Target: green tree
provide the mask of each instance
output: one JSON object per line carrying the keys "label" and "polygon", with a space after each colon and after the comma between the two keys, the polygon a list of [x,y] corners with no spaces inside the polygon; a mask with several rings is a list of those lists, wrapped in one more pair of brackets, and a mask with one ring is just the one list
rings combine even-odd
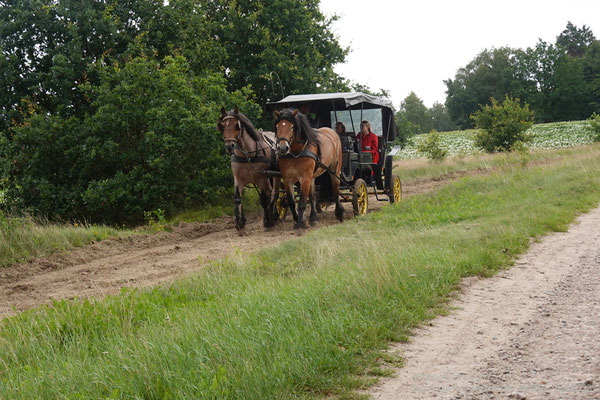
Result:
{"label": "green tree", "polygon": [[395,120],[397,128],[397,134],[395,142],[399,144],[404,147],[408,141],[409,138],[417,134],[418,128],[413,125],[406,117],[405,112],[399,110],[395,115]]}
{"label": "green tree", "polygon": [[475,145],[488,152],[505,151],[509,151],[513,150],[521,144],[526,142],[530,139],[525,133],[528,128],[532,126],[534,117],[527,104],[522,107],[519,99],[513,99],[508,96],[506,96],[504,101],[500,104],[493,98],[491,100],[491,105],[487,105],[475,113],[471,116],[477,128],[481,130],[476,134]]}
{"label": "green tree", "polygon": [[596,39],[592,31],[585,25],[580,29],[569,21],[565,29],[561,34],[557,36],[556,45],[564,48],[569,56],[576,58],[584,56],[588,48]]}
{"label": "green tree", "polygon": [[539,121],[547,122],[569,120],[577,120],[586,118],[591,113],[590,106],[591,101],[589,87],[585,79],[583,59],[569,57],[563,48],[548,43],[541,40],[533,47],[517,53],[518,68],[523,90],[517,93],[530,105]]}
{"label": "green tree", "polygon": [[86,83],[82,88],[86,98],[90,99],[89,111],[84,117],[64,117],[43,112],[32,112],[22,124],[11,129],[8,136],[0,140],[0,178],[5,184],[7,203],[55,218],[85,218],[92,221],[128,223],[141,221],[145,211],[161,209],[171,212],[179,208],[213,201],[220,191],[231,187],[231,173],[228,160],[222,149],[222,141],[214,126],[221,106],[232,108],[236,104],[251,118],[259,117],[260,108],[246,99],[252,95],[247,89],[229,94],[223,77],[217,73],[195,76],[186,60],[180,56],[156,60],[152,58],[135,57],[123,65],[103,65],[100,61],[95,72],[99,78],[99,84]]}
{"label": "green tree", "polygon": [[272,88],[271,72],[276,72],[286,95],[291,94],[337,91],[348,88],[347,81],[334,72],[333,66],[345,60],[348,49],[341,47],[330,27],[337,17],[326,18],[319,8],[319,0],[298,1],[294,0],[216,0],[197,3],[210,23],[210,36],[219,38],[225,52],[223,70],[230,88],[237,90],[250,84],[260,105],[273,100],[279,100],[281,91],[277,89],[278,80]]}
{"label": "green tree", "polygon": [[437,102],[429,109],[429,113],[431,116],[433,128],[434,130],[444,132],[451,131],[457,128],[452,122],[449,114],[445,105]]}
{"label": "green tree", "polygon": [[0,131],[6,130],[12,120],[21,121],[21,99],[27,99],[51,114],[57,113],[64,117],[72,115],[82,117],[88,110],[88,103],[77,86],[86,82],[97,83],[98,77],[88,70],[88,66],[101,59],[108,63],[119,62],[142,53],[155,54],[161,61],[167,54],[178,53],[189,59],[193,69],[198,73],[206,69],[217,70],[222,63],[223,52],[217,38],[208,34],[205,17],[196,12],[195,0],[175,0],[167,2],[160,0],[130,0],[109,2],[88,0],[16,0],[3,3],[0,9],[0,66],[0,107],[3,111],[0,118]]}
{"label": "green tree", "polygon": [[589,108],[592,112],[600,113],[600,41],[596,40],[590,45],[586,54],[583,60],[583,69],[584,79],[586,83],[590,101],[589,104]]}
{"label": "green tree", "polygon": [[420,98],[412,91],[401,103],[400,111],[411,125],[415,131],[415,133],[422,133],[431,130],[433,125],[431,116],[428,109]]}
{"label": "green tree", "polygon": [[472,122],[469,117],[483,105],[488,104],[491,97],[502,98],[507,94],[512,94],[521,85],[516,77],[516,65],[515,50],[508,47],[503,47],[498,49],[484,50],[464,67],[459,69],[454,78],[444,81],[447,88],[446,106],[453,122],[461,128],[466,129],[472,126]]}
{"label": "green tree", "polygon": [[433,130],[429,134],[425,135],[424,139],[417,147],[418,153],[427,157],[432,160],[437,162],[441,161],[446,158],[448,153],[447,150],[442,148],[441,143],[441,139],[440,135],[437,131]]}

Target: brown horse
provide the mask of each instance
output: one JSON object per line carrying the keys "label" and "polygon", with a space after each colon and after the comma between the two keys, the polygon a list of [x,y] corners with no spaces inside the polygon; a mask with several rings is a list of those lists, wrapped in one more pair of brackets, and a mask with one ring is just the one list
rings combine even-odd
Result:
{"label": "brown horse", "polygon": [[[311,127],[305,115],[289,108],[281,111],[274,111],[278,154],[279,158],[278,164],[281,171],[288,198],[289,206],[296,220],[295,229],[305,228],[304,219],[307,197],[310,197],[311,205],[310,223],[316,222],[317,214],[316,199],[314,185],[315,178],[328,171],[331,182],[333,200],[336,204],[335,215],[342,222],[344,210],[339,199],[340,174],[342,159],[342,146],[338,136],[331,128],[320,128],[316,130]],[[296,182],[300,182],[300,196],[296,218],[293,186]]]}
{"label": "brown horse", "polygon": [[[260,135],[246,116],[240,112],[237,106],[227,113],[223,106],[216,128],[223,133],[226,151],[231,157],[231,167],[234,178],[234,196],[236,229],[240,230],[244,228],[246,221],[242,205],[242,192],[244,187],[250,184],[256,185],[260,190],[260,201],[264,211],[263,223],[264,227],[272,227],[277,220],[278,216],[274,211],[275,194],[279,191],[279,178],[274,178],[274,186],[264,171],[276,167],[276,153],[274,148],[275,136],[274,132],[264,132]],[[268,143],[263,135],[272,142]]]}

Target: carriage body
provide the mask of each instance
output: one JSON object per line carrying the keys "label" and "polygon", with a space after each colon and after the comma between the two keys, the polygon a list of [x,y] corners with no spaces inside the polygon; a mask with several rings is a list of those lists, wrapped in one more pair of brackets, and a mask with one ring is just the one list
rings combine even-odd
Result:
{"label": "carriage body", "polygon": [[[342,159],[341,180],[342,196],[344,200],[354,202],[354,214],[363,214],[367,211],[368,194],[374,195],[380,200],[399,201],[401,197],[401,182],[392,172],[392,162],[394,154],[400,150],[399,146],[391,147],[389,143],[396,139],[397,130],[391,100],[358,92],[334,93],[295,95],[288,96],[281,100],[268,105],[269,109],[297,108],[306,113],[313,128],[330,127],[335,130],[336,122],[342,122],[346,128],[346,132],[340,136],[343,152]],[[378,137],[379,162],[374,164],[372,153],[360,151],[362,146],[357,138],[362,120],[369,121],[373,131]],[[317,193],[320,201],[326,204],[332,200],[331,184],[328,174],[323,174],[315,180]]]}

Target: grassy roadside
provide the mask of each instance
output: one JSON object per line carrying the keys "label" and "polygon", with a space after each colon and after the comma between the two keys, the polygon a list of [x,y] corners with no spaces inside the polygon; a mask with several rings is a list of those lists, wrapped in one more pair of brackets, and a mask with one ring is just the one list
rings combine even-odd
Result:
{"label": "grassy roadside", "polygon": [[484,153],[474,156],[458,156],[447,158],[439,162],[435,162],[424,158],[420,158],[405,160],[395,160],[393,164],[393,171],[401,178],[403,182],[411,182],[426,179],[440,177],[446,174],[478,170],[489,170],[509,165],[523,165],[529,163],[553,163],[565,157],[571,157],[586,151],[586,146],[555,149],[542,149],[532,150],[527,153],[516,152],[508,153],[494,153],[490,154]]}
{"label": "grassy roadside", "polygon": [[[224,215],[233,215],[233,200],[223,198],[220,204],[210,205],[199,210],[182,212],[167,220],[156,221],[155,219],[141,229],[129,229],[112,227],[100,225],[44,223],[31,217],[16,217],[4,215],[0,210],[0,268],[63,251],[67,251],[98,241],[112,238],[143,234],[151,234],[163,229],[163,225],[176,224],[180,222],[207,222]],[[244,196],[244,208],[246,213],[259,212],[258,196],[254,191],[247,189]]]}
{"label": "grassy roadside", "polygon": [[102,226],[77,226],[66,224],[44,224],[36,221],[30,217],[14,217],[6,216],[0,210],[0,268],[16,263],[25,261],[59,251],[67,250],[107,238],[132,234],[128,231]]}
{"label": "grassy roadside", "polygon": [[312,232],[300,238],[251,255],[239,254],[211,265],[192,279],[181,280],[172,286],[145,291],[130,291],[96,302],[57,302],[53,308],[32,310],[0,322],[0,398],[209,398],[265,399],[270,398],[317,398],[330,395],[350,396],[350,390],[366,384],[383,371],[376,368],[377,353],[391,340],[403,340],[412,327],[437,313],[463,276],[488,275],[511,264],[515,256],[525,250],[530,238],[555,230],[564,230],[577,214],[597,205],[600,198],[600,146],[589,146],[558,161],[529,168],[505,165],[488,177],[468,178],[428,195],[414,197],[363,218]]}

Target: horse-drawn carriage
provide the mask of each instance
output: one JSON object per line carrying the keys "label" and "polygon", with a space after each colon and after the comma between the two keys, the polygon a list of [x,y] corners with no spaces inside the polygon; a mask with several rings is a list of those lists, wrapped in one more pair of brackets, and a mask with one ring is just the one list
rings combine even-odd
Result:
{"label": "horse-drawn carriage", "polygon": [[[391,102],[383,98],[356,92],[351,93],[337,93],[294,95],[288,96],[278,102],[270,103],[269,107],[276,110],[286,107],[299,109],[307,114],[308,119],[313,127],[328,127],[335,128],[341,121],[346,131],[340,134],[343,154],[342,159],[340,193],[343,201],[352,201],[354,215],[364,215],[368,208],[368,194],[374,194],[378,200],[388,200],[393,203],[401,200],[402,192],[400,179],[392,173],[393,156],[401,149],[397,147],[390,149],[389,143],[395,139],[397,132]],[[378,161],[374,163],[372,151],[362,151],[361,135],[358,135],[361,123],[365,120],[369,121],[373,131],[378,137]],[[332,201],[331,181],[326,173],[316,178],[315,187],[319,203]],[[283,212],[286,208],[279,206],[278,211]]]}
{"label": "horse-drawn carriage", "polygon": [[[399,147],[390,150],[389,143],[396,138],[396,128],[391,102],[386,99],[361,93],[340,93],[293,95],[267,105],[276,117],[275,125],[277,133],[267,132],[259,134],[249,122],[236,108],[228,113],[223,109],[217,126],[224,132],[226,148],[231,156],[235,182],[236,226],[241,230],[245,222],[241,205],[241,190],[247,183],[255,183],[261,190],[261,203],[265,211],[265,226],[272,225],[277,216],[283,218],[287,209],[291,210],[298,227],[304,227],[303,217],[307,199],[312,202],[310,222],[316,220],[316,211],[326,204],[335,203],[337,219],[344,219],[340,201],[352,201],[354,216],[367,213],[369,193],[375,195],[378,200],[397,202],[401,199],[402,191],[400,179],[392,173],[392,160]],[[358,135],[361,121],[369,121],[373,132],[377,134],[377,149],[366,149],[361,142],[362,135]],[[268,179],[275,184],[267,202]],[[336,125],[346,127],[343,131],[333,132]],[[279,190],[281,177],[284,182],[285,190]],[[294,206],[298,199],[298,215]]]}

